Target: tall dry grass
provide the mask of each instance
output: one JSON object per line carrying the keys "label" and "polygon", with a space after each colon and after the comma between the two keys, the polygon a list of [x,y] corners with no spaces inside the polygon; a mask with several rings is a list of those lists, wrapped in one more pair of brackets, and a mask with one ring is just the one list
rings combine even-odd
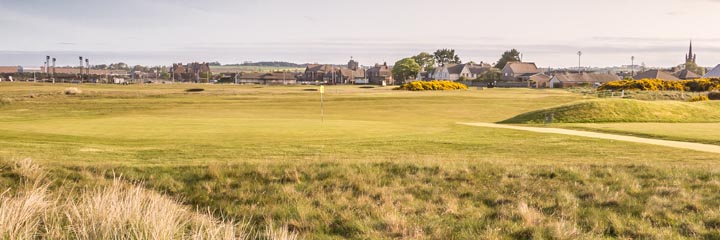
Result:
{"label": "tall dry grass", "polygon": [[177,201],[137,185],[133,185],[116,178],[109,185],[80,191],[65,189],[50,191],[42,169],[27,159],[15,163],[11,171],[23,178],[22,184],[12,191],[8,189],[0,193],[0,238],[5,239],[252,239],[293,240],[298,238],[297,233],[293,233],[284,228],[274,228],[270,226],[265,234],[254,234],[248,224],[214,217],[210,214],[204,214],[194,211]]}

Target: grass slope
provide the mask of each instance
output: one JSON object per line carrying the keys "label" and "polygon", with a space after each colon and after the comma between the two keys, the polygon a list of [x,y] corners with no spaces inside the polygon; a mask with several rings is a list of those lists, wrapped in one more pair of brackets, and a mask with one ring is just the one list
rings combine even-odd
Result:
{"label": "grass slope", "polygon": [[591,123],[614,122],[683,122],[687,123],[698,122],[720,122],[720,102],[698,102],[694,103],[670,101],[645,101],[625,99],[597,99],[585,101],[577,102],[521,114],[512,118],[503,121],[500,123],[544,123],[545,115],[554,114],[554,123]]}
{"label": "grass slope", "polygon": [[554,124],[551,126],[555,127],[608,133],[630,135],[644,137],[679,141],[694,142],[720,145],[720,124],[714,123],[572,123],[568,124]]}

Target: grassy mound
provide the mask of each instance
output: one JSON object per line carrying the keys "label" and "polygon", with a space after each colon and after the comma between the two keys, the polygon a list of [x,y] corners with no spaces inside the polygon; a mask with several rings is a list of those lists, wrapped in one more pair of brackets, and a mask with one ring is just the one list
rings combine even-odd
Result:
{"label": "grassy mound", "polygon": [[578,102],[540,110],[525,113],[503,121],[500,123],[543,123],[547,115],[553,114],[553,123],[582,123],[605,122],[715,122],[720,121],[720,102],[699,102],[695,103],[664,101],[644,101],[625,99],[600,99],[596,100]]}

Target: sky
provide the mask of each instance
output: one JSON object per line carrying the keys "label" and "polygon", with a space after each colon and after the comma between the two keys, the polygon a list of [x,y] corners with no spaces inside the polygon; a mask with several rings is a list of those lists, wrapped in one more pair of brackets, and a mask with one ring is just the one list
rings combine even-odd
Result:
{"label": "sky", "polygon": [[720,20],[720,0],[518,0],[512,1],[488,0],[303,0],[84,0],[0,0],[0,65],[40,66],[46,55],[58,58],[58,65],[76,65],[79,54],[90,59],[92,64],[119,62],[144,65],[169,65],[174,62],[217,61],[225,64],[252,61],[284,61],[300,63],[345,63],[352,57],[363,65],[387,62],[391,64],[402,58],[442,48],[454,48],[463,61],[496,62],[504,50],[515,48],[523,53],[523,60],[535,62],[540,66],[555,68],[578,66],[577,51],[583,51],[581,65],[595,67],[629,65],[634,55],[636,64],[644,63],[648,66],[669,67],[683,63],[691,39],[701,67],[720,65],[720,35],[715,26]]}

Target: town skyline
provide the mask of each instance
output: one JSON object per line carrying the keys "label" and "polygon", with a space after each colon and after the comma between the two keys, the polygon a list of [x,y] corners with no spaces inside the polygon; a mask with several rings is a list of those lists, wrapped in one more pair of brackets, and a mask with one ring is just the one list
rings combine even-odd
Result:
{"label": "town skyline", "polygon": [[[443,48],[455,48],[463,61],[495,62],[503,51],[514,48],[523,52],[523,60],[536,62],[543,67],[560,68],[577,66],[577,51],[583,51],[582,66],[605,67],[631,64],[630,57],[635,55],[637,64],[644,63],[650,67],[670,67],[683,63],[689,41],[693,40],[699,66],[713,67],[720,62],[720,39],[705,25],[720,20],[712,11],[720,6],[720,2],[711,0],[609,1],[515,1],[511,3],[451,0],[443,4],[454,11],[436,11],[436,1],[401,1],[385,2],[373,0],[339,3],[322,0],[300,2],[288,1],[211,1],[202,5],[191,4],[187,1],[99,1],[87,2],[70,0],[61,2],[38,0],[23,1],[8,0],[0,2],[0,25],[10,33],[0,39],[0,65],[25,65],[40,66],[45,55],[58,56],[58,65],[74,65],[78,54],[93,59],[95,63],[124,62],[141,65],[165,65],[175,62],[216,61],[226,64],[265,61],[284,61],[298,63],[344,63],[352,56],[363,65],[394,61],[419,52],[429,52]],[[398,16],[398,12],[424,13]]]}

